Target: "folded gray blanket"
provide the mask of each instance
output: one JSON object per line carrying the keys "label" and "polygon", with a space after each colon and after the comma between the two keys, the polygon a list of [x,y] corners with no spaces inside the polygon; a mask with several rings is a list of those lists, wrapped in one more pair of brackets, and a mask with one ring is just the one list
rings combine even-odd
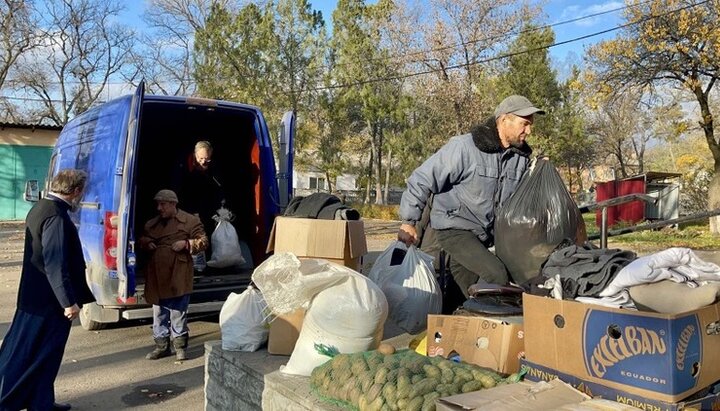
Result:
{"label": "folded gray blanket", "polygon": [[636,258],[636,254],[630,251],[615,249],[597,249],[588,245],[582,246],[572,245],[553,252],[541,268],[542,277],[553,278],[558,274],[562,284],[564,299],[573,299],[579,296],[596,297],[615,277],[620,270]]}

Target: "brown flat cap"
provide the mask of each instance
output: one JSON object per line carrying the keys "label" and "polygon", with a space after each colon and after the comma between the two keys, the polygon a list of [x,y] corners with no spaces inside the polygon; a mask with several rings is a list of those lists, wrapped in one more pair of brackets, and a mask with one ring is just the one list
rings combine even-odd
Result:
{"label": "brown flat cap", "polygon": [[178,198],[175,192],[171,190],[165,189],[158,191],[156,195],[154,196],[154,200],[159,201],[173,202],[177,203],[178,202]]}

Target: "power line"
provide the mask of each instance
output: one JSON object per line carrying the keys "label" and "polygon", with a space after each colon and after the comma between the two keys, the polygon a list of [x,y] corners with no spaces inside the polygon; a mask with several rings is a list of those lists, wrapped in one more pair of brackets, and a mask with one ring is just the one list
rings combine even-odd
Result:
{"label": "power line", "polygon": [[[467,41],[438,47],[425,50],[419,50],[402,55],[393,57],[394,59],[408,57],[447,50],[486,41],[490,41],[501,40],[516,35],[524,34],[542,30],[576,22],[627,9],[636,7],[640,7],[651,2],[653,0],[646,0],[634,5],[628,5],[600,12],[590,14],[571,19],[535,27],[516,30],[501,34]],[[368,59],[368,61],[389,60],[388,58],[382,57]],[[337,64],[340,66],[345,65],[350,63]],[[410,61],[410,63],[418,62],[420,61]]]}
{"label": "power line", "polygon": [[[708,3],[711,0],[705,0],[698,3],[685,6],[656,15],[646,16],[635,22],[631,22],[608,29],[592,33],[560,42],[556,42],[552,44],[500,55],[470,62],[449,66],[439,69],[432,69],[388,77],[381,77],[357,82],[304,89],[311,91],[317,91],[337,89],[351,87],[380,82],[405,79],[447,70],[453,70],[490,62],[533,52],[545,50],[554,47],[579,41],[643,23],[649,20],[665,16]],[[55,102],[62,102],[59,100],[50,100],[4,96],[0,96],[0,98],[25,101],[33,101],[42,102],[46,101]],[[105,83],[108,84],[129,84],[127,83]],[[606,12],[596,14],[597,16]],[[614,10],[616,11],[623,8],[619,8]],[[596,15],[588,15],[588,17]]]}
{"label": "power line", "polygon": [[[377,57],[368,59],[365,61],[371,61],[393,60],[447,50],[474,44],[481,42],[501,40],[516,35],[524,34],[542,30],[572,23],[604,15],[631,8],[639,7],[651,2],[653,0],[646,0],[634,5],[628,5],[600,12],[590,14],[541,26],[512,31],[492,36],[484,37],[429,49],[413,51],[402,55],[389,57]],[[89,82],[91,84],[124,85],[130,83],[126,82],[107,82],[103,83]],[[83,82],[70,80],[62,82],[66,84],[84,84]],[[351,63],[338,63],[334,67],[347,65]],[[183,81],[195,81],[192,78],[180,79]],[[49,84],[60,84],[61,82],[49,82]],[[416,60],[407,63],[412,63],[421,62]],[[324,68],[329,69],[331,68],[323,64]]]}
{"label": "power line", "polygon": [[379,82],[398,80],[415,77],[442,71],[453,70],[490,62],[546,49],[586,39],[643,23],[649,20],[665,16],[687,9],[693,8],[709,2],[711,0],[705,0],[695,4],[688,5],[656,15],[648,16],[644,17],[638,21],[628,23],[614,27],[610,29],[600,31],[563,41],[554,43],[550,45],[527,49],[516,52],[504,54],[480,60],[449,66],[439,69],[432,69],[405,74],[394,76],[377,78],[351,83],[319,87],[313,88],[308,90],[315,91],[328,90],[358,86]]}

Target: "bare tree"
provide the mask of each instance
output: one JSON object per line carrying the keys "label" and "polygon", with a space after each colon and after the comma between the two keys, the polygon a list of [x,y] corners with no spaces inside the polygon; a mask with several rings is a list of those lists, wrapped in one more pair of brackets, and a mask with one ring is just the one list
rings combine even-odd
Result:
{"label": "bare tree", "polygon": [[229,4],[229,0],[149,0],[142,18],[151,30],[140,38],[140,46],[133,50],[131,57],[132,67],[124,76],[131,84],[137,84],[144,78],[148,92],[170,95],[188,95],[196,93],[196,85],[193,79],[193,55],[194,41],[197,31],[205,28],[207,18],[214,3],[224,7]]}
{"label": "bare tree", "polygon": [[604,100],[596,110],[589,114],[588,133],[595,137],[599,143],[596,148],[599,155],[608,159],[609,164],[618,171],[621,177],[626,177],[644,171],[644,155],[647,143],[652,135],[651,121],[648,117],[648,110],[640,92],[636,91],[615,96]]}
{"label": "bare tree", "polygon": [[71,117],[86,110],[99,100],[111,77],[123,67],[134,34],[123,26],[112,21],[122,9],[114,0],[48,0],[40,17],[43,25],[42,45],[24,56],[22,63],[18,67],[18,81],[27,92],[39,101],[33,113],[39,120],[48,119],[58,125],[65,125]]}
{"label": "bare tree", "polygon": [[23,0],[2,0],[0,3],[0,89],[4,86],[9,73],[20,56],[37,45],[38,39],[35,31],[36,23],[31,10],[31,2]]}

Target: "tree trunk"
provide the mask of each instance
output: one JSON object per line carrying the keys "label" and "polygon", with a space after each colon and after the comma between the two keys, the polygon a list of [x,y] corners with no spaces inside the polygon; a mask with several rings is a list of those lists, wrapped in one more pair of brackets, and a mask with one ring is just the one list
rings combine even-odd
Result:
{"label": "tree trunk", "polygon": [[326,171],[325,175],[327,186],[328,193],[332,193],[334,189],[333,186],[331,177],[329,173],[327,172]]}
{"label": "tree trunk", "polygon": [[387,164],[385,172],[385,178],[384,191],[383,198],[384,204],[389,204],[389,183],[391,175],[390,171],[392,163],[392,149],[390,148],[387,155]]}
{"label": "tree trunk", "polygon": [[375,169],[373,175],[376,176],[375,183],[375,204],[383,204],[382,189],[382,134],[383,132],[381,126],[376,125],[372,128],[373,132],[371,138],[374,155],[374,163]]}
{"label": "tree trunk", "polygon": [[[712,210],[720,208],[720,146],[714,136],[714,130],[713,117],[708,102],[707,95],[701,88],[696,86],[693,91],[698,101],[701,111],[701,118],[700,125],[704,132],[705,137],[714,160],[714,169],[715,173],[708,187],[708,210]],[[720,234],[720,216],[709,217],[710,229],[711,233],[716,235]],[[708,93],[709,91],[711,86],[708,86]]]}
{"label": "tree trunk", "polygon": [[373,157],[373,150],[371,147],[367,171],[367,178],[365,198],[363,202],[365,204],[369,204],[370,202],[370,192],[372,183]]}

